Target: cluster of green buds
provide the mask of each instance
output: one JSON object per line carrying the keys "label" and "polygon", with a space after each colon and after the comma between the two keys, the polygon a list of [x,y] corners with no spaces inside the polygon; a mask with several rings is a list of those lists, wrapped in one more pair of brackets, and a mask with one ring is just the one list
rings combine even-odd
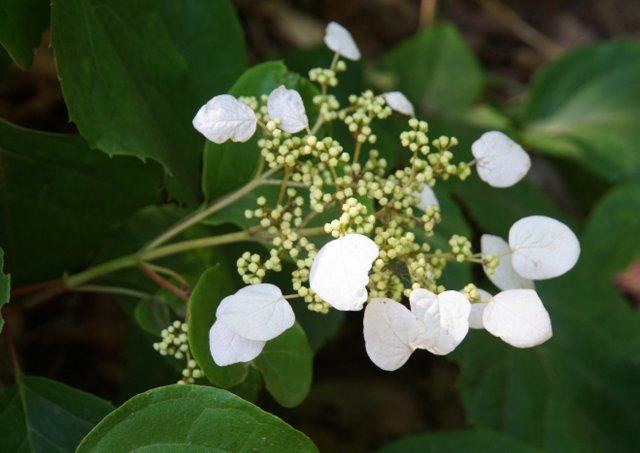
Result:
{"label": "cluster of green buds", "polygon": [[[533,280],[559,276],[571,268],[580,255],[576,236],[563,224],[547,217],[532,216],[514,223],[507,242],[497,236],[483,235],[480,250],[474,250],[470,239],[460,234],[436,242],[442,212],[433,188],[453,177],[464,181],[475,167],[480,179],[495,187],[511,187],[525,176],[531,164],[528,154],[501,131],[487,132],[470,146],[474,160],[464,161],[457,156],[458,139],[444,135],[430,140],[428,122],[416,118],[412,103],[400,92],[352,94],[344,106],[328,91],[339,83],[338,74],[347,69],[346,59],[357,60],[361,55],[348,30],[333,22],[326,29],[325,44],[336,53],[330,67],[312,69],[308,77],[320,90],[312,100],[319,113],[311,124],[301,94],[283,85],[258,98],[217,95],[201,108],[194,119],[194,127],[214,143],[248,141],[260,126],[260,165],[253,186],[279,186],[278,195],[257,197],[255,208],[245,211],[245,218],[256,221],[250,232],[268,247],[268,255],[246,252],[237,261],[238,271],[247,286],[221,301],[210,336],[212,358],[220,366],[249,361],[259,355],[265,343],[293,325],[294,315],[287,299],[301,298],[311,310],[325,314],[330,309],[354,311],[365,309],[364,334],[368,354],[374,363],[388,371],[403,365],[415,349],[425,349],[435,354],[449,354],[463,339],[470,328],[483,328],[516,347],[529,347],[542,343],[552,335],[549,317],[534,289]],[[390,167],[377,148],[376,127],[395,113],[408,117],[406,130],[399,135],[398,145],[406,149],[405,167]],[[480,264],[491,281],[502,291],[494,296],[469,283],[463,288],[445,288],[440,280],[450,262]],[[271,273],[282,272],[284,260],[295,264],[290,283],[295,293],[284,297],[279,288],[267,282]],[[351,138],[348,144],[329,133],[342,127]],[[224,345],[227,338],[234,338],[233,350]]]}
{"label": "cluster of green buds", "polygon": [[182,379],[178,382],[179,384],[194,383],[196,379],[204,377],[204,373],[198,366],[195,360],[191,359],[188,338],[188,324],[177,320],[161,331],[161,341],[154,343],[153,348],[160,354],[164,356],[168,356],[181,361],[185,361],[185,367],[182,372]]}

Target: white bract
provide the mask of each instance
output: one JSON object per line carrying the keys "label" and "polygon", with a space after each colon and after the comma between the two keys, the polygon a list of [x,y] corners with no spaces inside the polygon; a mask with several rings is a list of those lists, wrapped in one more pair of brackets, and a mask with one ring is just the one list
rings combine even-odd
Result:
{"label": "white bract", "polygon": [[472,144],[472,152],[476,160],[476,166],[479,177],[493,187],[503,188],[512,186],[521,180],[527,173],[531,166],[531,162],[529,156],[523,148],[503,133],[496,131],[492,131],[484,134]]}
{"label": "white bract", "polygon": [[508,243],[503,239],[496,235],[483,234],[481,238],[481,251],[483,255],[492,255],[499,258],[499,265],[491,275],[488,274],[486,266],[483,266],[485,273],[492,283],[501,290],[514,289],[534,289],[534,285],[533,281],[522,276],[515,270],[512,264],[512,251]]}
{"label": "white bract", "polygon": [[284,298],[280,289],[271,284],[257,284],[242,288],[234,294],[223,299],[216,310],[216,320],[210,331],[210,350],[215,363],[221,366],[252,360],[259,354],[267,341],[277,337],[294,324],[295,318],[292,308]]}
{"label": "white bract", "polygon": [[295,90],[286,88],[283,84],[271,92],[268,98],[267,105],[269,117],[273,120],[280,119],[280,129],[288,133],[295,133],[305,129],[308,125],[308,120],[303,102],[299,93]]}
{"label": "white bract", "polygon": [[511,345],[520,348],[529,348],[545,342],[552,336],[552,329],[549,315],[535,291],[528,289],[516,289],[504,291],[496,295],[484,310],[483,323],[486,330]]}
{"label": "white bract", "polygon": [[378,256],[379,250],[376,244],[369,238],[360,234],[349,234],[340,238],[330,241],[321,248],[315,257],[310,272],[310,286],[326,303],[339,310],[346,311],[352,311],[361,310],[368,295],[366,288],[369,280],[368,275],[374,261]]}
{"label": "white bract", "polygon": [[434,346],[434,337],[428,334],[424,322],[417,316],[401,304],[391,299],[383,298],[375,298],[368,303],[364,314],[363,329],[366,351],[372,362],[382,369],[388,371],[393,371],[404,365],[415,349],[428,349]]}
{"label": "white bract", "polygon": [[425,289],[420,288],[412,291],[410,297],[411,312],[422,319],[425,324],[428,334],[434,338],[434,344],[426,349],[437,355],[444,355],[453,351],[461,342],[467,334],[469,327],[469,318],[471,305],[466,297],[458,291],[445,291],[437,295]]}
{"label": "white bract", "polygon": [[517,273],[526,278],[538,280],[547,279],[559,276],[565,273],[575,265],[580,254],[580,244],[574,233],[564,224],[554,219],[544,216],[532,216],[521,219],[513,224],[509,232],[509,245],[513,251],[512,262],[513,267]]}
{"label": "white bract", "polygon": [[427,184],[425,184],[423,190],[414,194],[414,196],[418,197],[420,200],[417,206],[420,210],[425,211],[430,206],[436,206],[439,210],[440,206],[433,189]]}
{"label": "white bract", "polygon": [[327,26],[325,32],[324,41],[328,48],[348,59],[355,61],[359,60],[361,56],[360,52],[349,31],[339,24],[335,22],[330,22]]}
{"label": "white bract", "polygon": [[388,106],[393,110],[405,115],[413,117],[415,116],[415,112],[414,108],[412,104],[406,97],[403,93],[396,91],[392,92],[389,92],[382,94]]}
{"label": "white bract", "polygon": [[247,105],[239,101],[231,95],[223,94],[214,97],[203,106],[198,111],[192,122],[193,126],[209,140],[219,144],[224,142],[230,139],[235,142],[244,142],[248,140],[252,137],[256,130],[257,120],[254,111]]}
{"label": "white bract", "polygon": [[475,302],[471,304],[471,308],[469,316],[469,327],[475,329],[484,329],[483,319],[484,311],[489,302],[493,296],[489,293],[483,289],[477,288],[478,293],[480,294],[480,298],[482,302]]}

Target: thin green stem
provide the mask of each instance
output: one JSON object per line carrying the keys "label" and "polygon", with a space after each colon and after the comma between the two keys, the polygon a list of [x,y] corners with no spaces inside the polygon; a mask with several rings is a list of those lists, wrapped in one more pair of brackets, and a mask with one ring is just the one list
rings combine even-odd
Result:
{"label": "thin green stem", "polygon": [[181,242],[128,255],[96,266],[74,275],[66,277],[65,282],[66,289],[74,289],[87,282],[116,271],[131,267],[135,267],[141,262],[149,261],[191,250],[236,242],[253,240],[254,236],[251,231],[241,231],[232,233]]}
{"label": "thin green stem", "polygon": [[97,293],[119,295],[146,300],[153,300],[158,298],[155,295],[135,290],[129,288],[112,286],[96,285],[82,285],[72,289],[75,292],[82,292]]}
{"label": "thin green stem", "polygon": [[262,184],[263,180],[268,178],[280,170],[280,166],[266,171],[259,179],[254,179],[241,188],[230,194],[218,199],[204,210],[195,213],[182,220],[143,247],[139,253],[141,260],[145,251],[152,250],[163,244],[190,227],[197,224],[221,209],[231,204],[249,193]]}

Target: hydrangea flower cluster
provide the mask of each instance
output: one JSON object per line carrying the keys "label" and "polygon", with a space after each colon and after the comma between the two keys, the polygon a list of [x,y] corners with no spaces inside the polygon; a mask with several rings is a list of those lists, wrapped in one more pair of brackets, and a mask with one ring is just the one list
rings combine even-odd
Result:
{"label": "hydrangea flower cluster", "polygon": [[[247,252],[238,259],[238,271],[248,285],[221,301],[210,334],[211,355],[219,367],[255,359],[267,342],[292,327],[296,319],[287,299],[302,298],[309,309],[323,313],[331,309],[347,311],[364,310],[363,329],[366,351],[373,362],[385,371],[400,368],[417,348],[439,355],[449,354],[462,342],[470,328],[483,329],[518,348],[538,346],[553,335],[550,320],[532,281],[557,277],[574,267],[581,249],[572,230],[556,220],[542,216],[525,217],[513,224],[507,240],[486,234],[481,237],[481,251],[474,252],[470,239],[454,234],[448,241],[449,249],[436,248],[430,240],[442,220],[438,201],[432,187],[450,178],[467,179],[474,166],[481,180],[496,188],[510,187],[524,178],[532,164],[527,153],[508,136],[495,130],[484,134],[470,146],[474,160],[465,163],[455,160],[456,137],[443,136],[430,140],[427,123],[416,118],[412,103],[399,91],[375,95],[371,90],[351,97],[344,108],[328,90],[338,84],[337,74],[347,69],[344,59],[359,60],[360,52],[349,32],[337,23],[328,24],[324,42],[336,54],[330,67],[311,69],[309,79],[319,85],[319,94],[312,100],[320,112],[312,125],[300,92],[281,85],[259,99],[217,95],[201,108],[193,119],[193,126],[212,142],[247,141],[260,129],[261,166],[256,178],[260,184],[279,184],[279,197],[269,200],[262,196],[256,199],[256,209],[246,211],[244,216],[257,222],[251,233],[270,248],[268,258]],[[376,147],[375,124],[395,113],[409,117],[406,130],[399,136],[399,144],[407,150],[407,166],[391,171]],[[451,261],[481,264],[489,279],[502,291],[494,296],[470,283],[461,290],[444,288],[438,279]],[[281,272],[283,259],[296,263],[291,279],[294,294],[284,296],[280,288],[265,282],[270,272]],[[323,134],[325,122],[341,122],[354,141],[349,146]],[[323,235],[331,238],[322,245],[311,237]]]}

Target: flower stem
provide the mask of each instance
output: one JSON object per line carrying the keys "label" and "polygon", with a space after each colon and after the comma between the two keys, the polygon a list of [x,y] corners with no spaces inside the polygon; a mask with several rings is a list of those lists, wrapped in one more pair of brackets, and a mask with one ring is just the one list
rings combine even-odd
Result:
{"label": "flower stem", "polygon": [[203,210],[195,213],[185,218],[144,246],[138,254],[142,257],[144,252],[152,250],[163,244],[188,228],[200,222],[221,209],[231,204],[244,196],[262,184],[264,180],[268,178],[280,170],[280,167],[276,167],[265,172],[260,178],[254,179],[241,188],[217,200],[212,204]]}

